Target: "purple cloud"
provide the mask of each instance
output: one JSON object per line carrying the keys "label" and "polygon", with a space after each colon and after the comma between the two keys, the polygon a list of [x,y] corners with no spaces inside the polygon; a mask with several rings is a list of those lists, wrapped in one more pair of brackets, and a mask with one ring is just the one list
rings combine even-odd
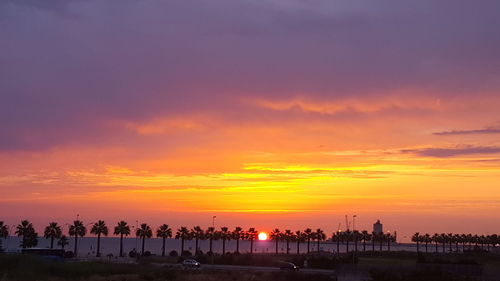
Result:
{"label": "purple cloud", "polygon": [[[251,97],[281,100],[305,95],[312,100],[332,100],[351,98],[382,97],[387,93],[411,90],[427,93],[437,99],[458,96],[464,97],[481,92],[484,97],[500,89],[499,73],[500,19],[497,14],[500,5],[498,1],[421,1],[406,3],[391,1],[356,3],[352,1],[320,1],[305,6],[302,1],[131,1],[61,1],[10,0],[0,2],[0,99],[0,149],[44,148],[73,141],[95,141],[111,133],[101,122],[114,119],[140,121],[156,116],[187,114],[194,111],[221,112],[230,108],[236,111],[244,106],[234,101]],[[66,13],[79,16],[67,18]]]}
{"label": "purple cloud", "polygon": [[489,128],[472,130],[459,130],[445,131],[432,133],[435,135],[443,136],[456,135],[465,135],[484,134],[499,134],[500,132],[500,128],[490,127]]}
{"label": "purple cloud", "polygon": [[429,147],[431,148],[416,149],[402,150],[403,153],[410,153],[415,154],[420,156],[442,158],[446,158],[459,156],[470,155],[489,154],[493,154],[500,153],[500,147],[493,146],[489,147],[479,146],[464,146],[466,147],[446,148],[435,148]]}

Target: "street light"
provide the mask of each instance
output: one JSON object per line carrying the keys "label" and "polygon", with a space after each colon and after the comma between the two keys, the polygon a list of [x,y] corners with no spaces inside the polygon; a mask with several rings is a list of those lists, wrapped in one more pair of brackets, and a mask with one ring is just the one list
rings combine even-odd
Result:
{"label": "street light", "polygon": [[215,230],[215,222],[216,216],[213,216],[212,219],[212,226]]}

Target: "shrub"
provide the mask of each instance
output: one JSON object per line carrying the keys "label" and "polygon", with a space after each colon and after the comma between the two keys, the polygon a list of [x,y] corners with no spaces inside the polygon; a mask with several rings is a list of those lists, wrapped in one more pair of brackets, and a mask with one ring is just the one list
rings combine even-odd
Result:
{"label": "shrub", "polygon": [[177,257],[178,256],[178,252],[176,250],[172,250],[169,254],[169,256],[173,257]]}

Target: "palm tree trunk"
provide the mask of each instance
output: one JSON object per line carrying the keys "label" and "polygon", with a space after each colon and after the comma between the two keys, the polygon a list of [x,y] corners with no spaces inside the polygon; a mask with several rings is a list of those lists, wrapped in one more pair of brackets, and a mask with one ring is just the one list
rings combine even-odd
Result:
{"label": "palm tree trunk", "polygon": [[320,250],[320,241],[318,238],[317,243],[317,251],[319,254]]}
{"label": "palm tree trunk", "polygon": [[307,253],[310,253],[310,240],[308,237],[307,244]]}
{"label": "palm tree trunk", "polygon": [[357,237],[354,238],[355,248],[355,252],[359,251],[358,250],[358,245],[357,241],[358,243]]}
{"label": "palm tree trunk", "polygon": [[209,245],[209,249],[212,254],[213,254],[213,248],[212,247],[213,239],[211,236],[209,242],[210,242]]}
{"label": "palm tree trunk", "polygon": [[236,252],[239,253],[239,239],[236,239]]}
{"label": "palm tree trunk", "polygon": [[75,232],[75,239],[74,252],[76,258],[77,256],[77,244],[78,240],[77,238],[78,236]]}
{"label": "palm tree trunk", "polygon": [[182,256],[184,252],[184,238],[181,238],[181,251],[180,255]]}
{"label": "palm tree trunk", "polygon": [[300,241],[297,241],[297,255],[301,254],[300,253]]}
{"label": "palm tree trunk", "polygon": [[349,240],[346,240],[346,253],[349,253]]}
{"label": "palm tree trunk", "polygon": [[224,256],[225,252],[225,243],[226,241],[224,237],[223,239],[223,249],[222,253]]}
{"label": "palm tree trunk", "polygon": [[390,250],[390,245],[391,241],[390,237],[387,238],[388,244],[387,243],[388,249],[389,252]]}
{"label": "palm tree trunk", "polygon": [[287,251],[286,249],[287,256],[289,253],[289,240],[286,241]]}
{"label": "palm tree trunk", "polygon": [[382,252],[382,248],[383,244],[382,238],[380,238],[379,242],[379,246],[380,252]]}
{"label": "palm tree trunk", "polygon": [[199,239],[200,238],[196,237],[195,242],[195,256],[198,252],[199,246],[198,248],[199,244]]}
{"label": "palm tree trunk", "polygon": [[250,254],[253,254],[253,239],[250,239]]}
{"label": "palm tree trunk", "polygon": [[438,251],[438,243],[436,240],[435,249],[436,254]]}
{"label": "palm tree trunk", "polygon": [[363,252],[367,251],[366,250],[366,239],[363,239]]}
{"label": "palm tree trunk", "polygon": [[276,249],[276,254],[278,254],[278,240],[276,240],[276,248],[275,251]]}
{"label": "palm tree trunk", "polygon": [[51,236],[51,244],[50,248],[53,249],[54,240],[54,236]]}
{"label": "palm tree trunk", "polygon": [[336,240],[337,244],[337,254],[341,253],[340,252],[340,240],[338,236],[337,238],[337,242]]}
{"label": "palm tree trunk", "polygon": [[428,252],[428,242],[425,243],[425,249],[427,250],[425,250],[427,254]]}
{"label": "palm tree trunk", "polygon": [[419,253],[420,252],[419,247],[419,242],[417,239],[416,243],[417,249],[417,253]]}
{"label": "palm tree trunk", "polygon": [[372,252],[375,252],[375,240],[373,236],[372,241]]}
{"label": "palm tree trunk", "polygon": [[144,255],[145,243],[145,236],[143,236],[142,239],[142,248],[141,255],[143,256]]}
{"label": "palm tree trunk", "polygon": [[123,233],[121,233],[120,236],[120,257],[123,257]]}
{"label": "palm tree trunk", "polygon": [[164,258],[165,254],[165,246],[166,238],[164,235],[162,243],[162,255]]}
{"label": "palm tree trunk", "polygon": [[100,241],[101,235],[102,234],[98,233],[97,242],[97,246],[96,257],[100,257]]}

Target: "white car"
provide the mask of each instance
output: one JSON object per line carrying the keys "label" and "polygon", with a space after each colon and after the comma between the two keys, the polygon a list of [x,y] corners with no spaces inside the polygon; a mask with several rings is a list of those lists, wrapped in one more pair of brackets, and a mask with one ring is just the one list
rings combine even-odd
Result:
{"label": "white car", "polygon": [[183,261],[182,264],[185,268],[199,268],[201,264],[195,260],[193,259],[187,259]]}

